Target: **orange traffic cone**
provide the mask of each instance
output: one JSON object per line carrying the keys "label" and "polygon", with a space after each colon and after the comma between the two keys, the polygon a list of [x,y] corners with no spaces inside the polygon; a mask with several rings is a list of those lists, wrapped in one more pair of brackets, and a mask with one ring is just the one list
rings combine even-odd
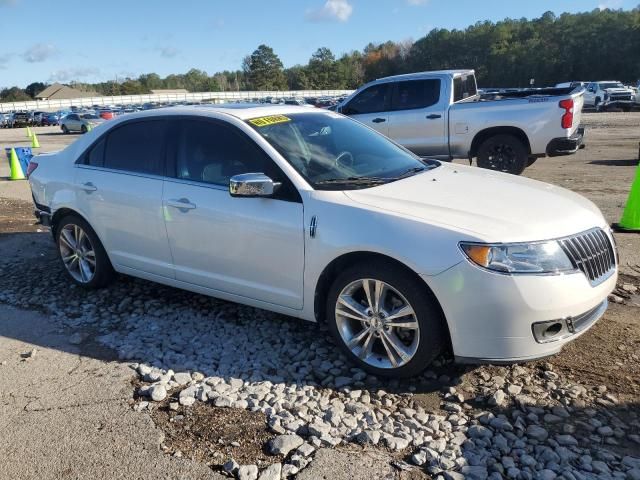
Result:
{"label": "orange traffic cone", "polygon": [[23,171],[18,157],[14,148],[11,148],[10,155],[10,180],[23,180],[26,178]]}

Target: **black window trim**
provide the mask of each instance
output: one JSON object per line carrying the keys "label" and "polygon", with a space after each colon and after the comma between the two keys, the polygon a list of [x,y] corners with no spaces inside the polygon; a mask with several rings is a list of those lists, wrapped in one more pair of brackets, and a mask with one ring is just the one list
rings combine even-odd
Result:
{"label": "black window trim", "polygon": [[[442,81],[440,78],[417,78],[413,79],[410,79],[393,82],[393,86],[392,91],[390,98],[390,102],[389,109],[390,112],[407,111],[420,110],[433,107],[439,104],[441,99]],[[413,82],[417,82],[419,81],[423,82],[430,81],[436,81],[438,84],[438,95],[436,101],[432,104],[426,106],[411,108],[393,108],[394,103],[400,84],[404,83]]]}

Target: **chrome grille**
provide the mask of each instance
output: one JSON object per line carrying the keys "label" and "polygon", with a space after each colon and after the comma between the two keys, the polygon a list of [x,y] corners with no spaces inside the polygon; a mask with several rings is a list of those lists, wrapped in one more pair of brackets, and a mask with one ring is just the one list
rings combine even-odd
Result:
{"label": "chrome grille", "polygon": [[559,240],[561,246],[575,267],[582,271],[590,281],[593,286],[600,283],[610,276],[615,268],[616,262],[614,249],[608,236],[603,230],[597,228],[592,230]]}

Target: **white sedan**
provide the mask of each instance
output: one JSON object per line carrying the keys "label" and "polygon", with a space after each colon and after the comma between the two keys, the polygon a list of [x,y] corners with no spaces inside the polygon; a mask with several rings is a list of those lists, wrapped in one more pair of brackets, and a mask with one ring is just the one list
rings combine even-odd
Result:
{"label": "white sedan", "polygon": [[355,363],[377,375],[408,376],[419,373],[442,351],[449,348],[460,362],[521,362],[557,353],[563,345],[586,331],[602,315],[617,278],[616,253],[611,233],[600,211],[584,197],[555,186],[515,176],[419,158],[366,126],[336,113],[293,106],[234,106],[159,109],[125,116],[99,126],[59,153],[37,156],[30,168],[30,181],[38,217],[52,229],[63,266],[74,283],[91,289],[106,286],[117,272],[309,320],[326,323],[340,346]]}

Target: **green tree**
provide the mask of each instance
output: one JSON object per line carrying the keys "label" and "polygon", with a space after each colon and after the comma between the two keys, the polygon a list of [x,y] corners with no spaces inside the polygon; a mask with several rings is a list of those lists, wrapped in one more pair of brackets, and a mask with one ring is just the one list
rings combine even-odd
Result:
{"label": "green tree", "polygon": [[285,75],[287,80],[288,88],[291,90],[305,90],[309,89],[309,82],[306,71],[306,67],[299,65],[295,66],[285,70]]}
{"label": "green tree", "polygon": [[243,63],[243,69],[248,81],[249,88],[253,90],[283,90],[287,88],[286,80],[283,69],[283,64],[272,48],[263,44],[258,47],[250,56],[246,57]]}
{"label": "green tree", "polygon": [[317,89],[329,89],[336,88],[338,81],[338,71],[335,57],[330,49],[321,46],[312,56],[307,67],[307,71],[310,87]]}
{"label": "green tree", "polygon": [[28,101],[33,99],[23,90],[16,86],[10,88],[6,88],[0,91],[0,97],[1,101],[7,102],[20,101]]}
{"label": "green tree", "polygon": [[35,98],[35,95],[39,93],[44,90],[47,86],[45,83],[39,82],[34,82],[30,84],[24,89],[24,90],[26,94],[30,96],[31,98]]}

